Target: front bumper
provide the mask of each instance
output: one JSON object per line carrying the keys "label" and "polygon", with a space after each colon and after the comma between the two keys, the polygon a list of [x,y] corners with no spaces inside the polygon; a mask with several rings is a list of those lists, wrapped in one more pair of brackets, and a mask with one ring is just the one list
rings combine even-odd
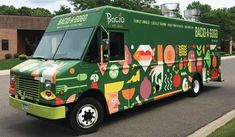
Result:
{"label": "front bumper", "polygon": [[9,96],[9,104],[13,107],[17,109],[28,113],[39,117],[53,120],[65,118],[66,117],[66,113],[65,106],[54,107],[50,107],[36,104],[29,102],[14,98],[15,97]]}

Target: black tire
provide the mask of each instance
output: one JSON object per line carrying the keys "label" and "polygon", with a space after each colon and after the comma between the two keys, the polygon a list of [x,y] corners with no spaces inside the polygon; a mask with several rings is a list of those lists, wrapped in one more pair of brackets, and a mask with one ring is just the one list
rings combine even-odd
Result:
{"label": "black tire", "polygon": [[[100,102],[93,98],[89,97],[88,97],[81,100],[70,110],[69,117],[69,122],[71,127],[78,135],[90,133],[97,131],[101,125],[103,121],[104,113],[103,108]],[[80,114],[77,112],[80,111]],[[96,115],[94,114],[98,114],[98,116]],[[87,122],[88,120],[89,122]],[[89,124],[90,123],[90,126]],[[89,125],[86,125],[87,124]]]}
{"label": "black tire", "polygon": [[199,95],[203,86],[201,79],[197,76],[194,76],[192,83],[192,87],[188,93],[189,96],[191,97],[195,97]]}

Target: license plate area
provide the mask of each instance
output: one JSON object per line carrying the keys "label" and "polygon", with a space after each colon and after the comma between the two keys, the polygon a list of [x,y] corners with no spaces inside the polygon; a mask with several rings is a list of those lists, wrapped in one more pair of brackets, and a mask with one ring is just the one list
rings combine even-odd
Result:
{"label": "license plate area", "polygon": [[21,104],[22,110],[27,111],[29,110],[29,108],[28,104],[24,104],[23,102],[22,106]]}

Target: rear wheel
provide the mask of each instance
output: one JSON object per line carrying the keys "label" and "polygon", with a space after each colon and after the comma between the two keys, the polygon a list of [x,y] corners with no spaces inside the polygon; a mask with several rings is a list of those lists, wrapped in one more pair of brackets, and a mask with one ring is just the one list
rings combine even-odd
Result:
{"label": "rear wheel", "polygon": [[199,95],[202,88],[202,83],[201,79],[197,76],[196,75],[193,79],[192,84],[192,88],[189,92],[189,96],[194,97],[195,97]]}
{"label": "rear wheel", "polygon": [[91,133],[97,131],[101,125],[103,121],[104,113],[103,108],[100,102],[93,98],[88,98],[85,98],[78,102],[78,104],[74,107],[72,109],[70,113],[69,120],[71,126],[75,131],[76,133],[80,135],[81,134]]}

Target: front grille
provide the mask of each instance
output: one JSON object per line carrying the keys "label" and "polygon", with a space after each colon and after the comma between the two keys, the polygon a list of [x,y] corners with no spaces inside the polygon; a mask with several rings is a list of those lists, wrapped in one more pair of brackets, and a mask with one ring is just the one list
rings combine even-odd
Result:
{"label": "front grille", "polygon": [[26,98],[26,99],[38,101],[39,100],[40,86],[41,88],[40,81],[35,80],[31,79],[21,78],[16,78],[16,91],[18,94],[22,99]]}

